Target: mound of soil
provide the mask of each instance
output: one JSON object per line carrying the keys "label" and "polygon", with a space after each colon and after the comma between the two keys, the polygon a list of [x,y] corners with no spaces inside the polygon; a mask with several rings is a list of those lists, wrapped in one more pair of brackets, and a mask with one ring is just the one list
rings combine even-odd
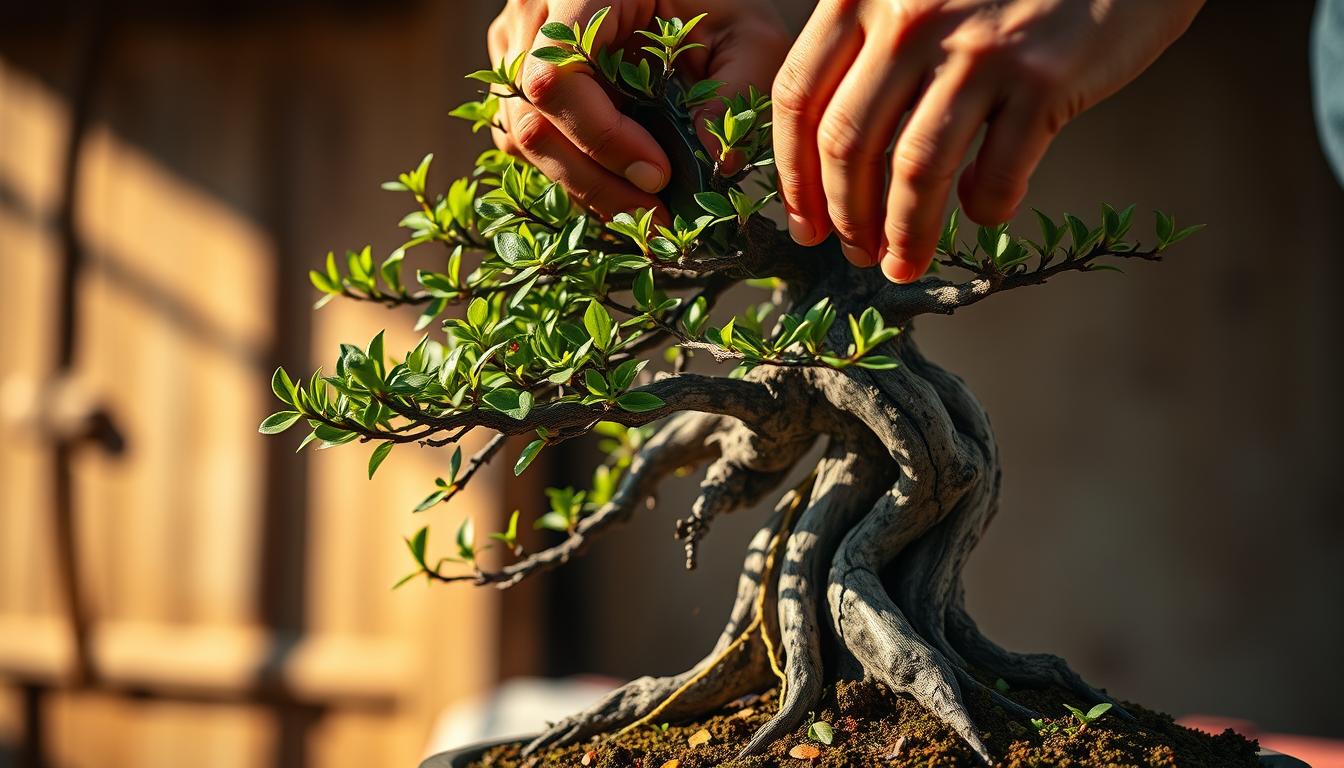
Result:
{"label": "mound of soil", "polygon": [[[882,685],[864,682],[841,682],[827,692],[814,719],[830,726],[834,734],[829,745],[808,737],[809,724],[804,724],[788,738],[776,742],[766,754],[741,760],[734,759],[758,727],[768,720],[775,709],[774,693],[739,701],[700,721],[645,727],[627,734],[598,736],[588,741],[522,758],[519,745],[504,745],[488,751],[472,768],[540,768],[552,766],[579,766],[587,768],[709,768],[716,765],[737,768],[866,768],[873,765],[901,768],[981,768],[981,763],[956,735],[911,700],[890,694]],[[999,768],[1257,768],[1257,745],[1230,730],[1214,737],[1176,725],[1171,717],[1125,703],[1136,722],[1108,713],[1081,729],[1062,704],[1083,705],[1060,690],[1008,690],[1006,696],[1046,716],[1041,726],[1019,721],[979,692],[971,692],[966,702]]]}

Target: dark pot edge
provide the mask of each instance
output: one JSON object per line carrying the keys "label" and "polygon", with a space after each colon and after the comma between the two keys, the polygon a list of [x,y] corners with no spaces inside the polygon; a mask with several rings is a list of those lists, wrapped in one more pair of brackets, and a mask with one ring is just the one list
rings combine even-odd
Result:
{"label": "dark pot edge", "polygon": [[[442,752],[428,758],[420,764],[419,768],[464,768],[488,750],[498,745],[519,742],[523,739],[509,738],[471,745],[459,749]],[[1262,768],[1312,768],[1308,764],[1297,758],[1263,749],[1260,754]]]}

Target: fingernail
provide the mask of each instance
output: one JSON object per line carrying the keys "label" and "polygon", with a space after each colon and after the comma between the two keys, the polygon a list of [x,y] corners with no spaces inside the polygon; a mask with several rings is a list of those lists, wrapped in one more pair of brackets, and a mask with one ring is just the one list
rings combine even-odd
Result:
{"label": "fingernail", "polygon": [[625,177],[642,190],[651,194],[660,191],[666,183],[666,178],[661,170],[654,165],[646,161],[636,161],[625,170]]}
{"label": "fingernail", "polygon": [[791,236],[794,241],[802,245],[811,245],[816,235],[814,227],[805,219],[794,213],[788,213],[788,228]]}
{"label": "fingernail", "polygon": [[859,267],[869,267],[873,263],[872,258],[867,251],[857,246],[845,243],[841,243],[841,249],[846,259],[852,264]]}
{"label": "fingernail", "polygon": [[920,277],[915,264],[898,256],[889,250],[882,262],[883,271],[890,280],[897,283],[909,283]]}

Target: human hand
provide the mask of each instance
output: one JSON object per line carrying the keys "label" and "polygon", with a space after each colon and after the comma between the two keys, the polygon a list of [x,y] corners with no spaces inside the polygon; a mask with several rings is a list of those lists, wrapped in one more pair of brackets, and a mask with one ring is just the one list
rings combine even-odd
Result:
{"label": "human hand", "polygon": [[[605,217],[634,207],[655,208],[661,204],[653,195],[665,186],[671,174],[668,157],[646,130],[621,113],[598,75],[582,64],[559,67],[528,55],[519,79],[526,98],[504,98],[500,114],[505,131],[492,132],[498,147],[527,160],[565,188],[579,203]],[[636,30],[648,28],[654,16],[688,18],[706,11],[709,15],[691,31],[688,41],[706,46],[685,52],[676,62],[678,70],[691,82],[711,78],[725,83],[720,92],[727,95],[745,91],[750,84],[767,91],[791,40],[769,0],[510,0],[488,30],[491,61],[508,60],[547,44],[538,32],[543,24],[554,21],[585,25],[594,12],[610,4],[611,10],[600,27],[595,46],[624,47],[628,58],[648,41],[634,35]],[[693,117],[702,141],[717,152],[717,144],[704,129],[704,119],[723,107],[711,103],[698,109]]]}
{"label": "human hand", "polygon": [[[818,244],[834,228],[847,258],[859,267],[880,264],[891,281],[908,282],[920,277],[930,265],[943,226],[943,210],[954,176],[982,124],[989,126],[975,159],[960,176],[958,194],[967,217],[989,227],[1012,218],[1026,191],[1028,179],[1057,132],[1071,119],[1137,77],[1190,23],[1203,0],[821,0],[778,75],[773,88],[775,156],[792,237],[804,245]],[[896,138],[890,166],[885,155]]]}

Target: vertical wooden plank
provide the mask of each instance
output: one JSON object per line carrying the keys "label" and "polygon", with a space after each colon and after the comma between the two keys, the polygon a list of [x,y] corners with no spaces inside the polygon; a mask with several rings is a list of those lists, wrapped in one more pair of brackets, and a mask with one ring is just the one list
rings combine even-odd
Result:
{"label": "vertical wooden plank", "polygon": [[12,330],[0,338],[0,480],[5,491],[0,496],[0,610],[22,614],[49,610],[55,599],[49,560],[34,562],[29,553],[50,551],[50,533],[46,519],[33,512],[50,507],[47,449],[37,419],[54,341],[49,331],[55,285],[56,243],[48,224],[54,210],[61,153],[60,137],[65,132],[68,116],[59,96],[34,78],[0,58],[0,245],[0,263],[16,285],[28,286],[28,290],[12,291],[0,305],[0,324]]}

